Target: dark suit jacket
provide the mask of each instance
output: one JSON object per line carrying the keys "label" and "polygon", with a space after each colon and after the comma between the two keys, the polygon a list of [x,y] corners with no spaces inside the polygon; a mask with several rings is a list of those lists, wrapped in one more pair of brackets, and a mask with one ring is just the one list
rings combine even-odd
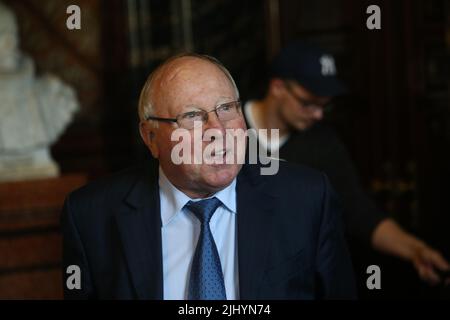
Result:
{"label": "dark suit jacket", "polygon": [[[240,299],[276,299],[355,298],[355,289],[352,268],[343,233],[338,203],[325,175],[311,169],[281,162],[278,174],[271,176],[261,176],[259,165],[244,165],[237,179],[237,235],[239,278]],[[160,204],[157,171],[138,167],[129,169],[81,188],[68,196],[62,214],[64,286],[68,276],[65,269],[70,265],[78,265],[81,270],[81,289],[69,290],[65,285],[64,290],[65,298],[137,299],[163,299],[163,291]]]}

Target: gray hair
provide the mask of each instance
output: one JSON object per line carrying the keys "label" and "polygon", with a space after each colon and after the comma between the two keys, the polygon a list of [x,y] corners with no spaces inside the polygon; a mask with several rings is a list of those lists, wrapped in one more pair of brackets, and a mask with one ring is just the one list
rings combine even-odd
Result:
{"label": "gray hair", "polygon": [[141,91],[139,99],[138,110],[139,117],[142,122],[149,116],[153,114],[154,110],[154,104],[151,100],[151,96],[153,85],[153,81],[155,77],[163,67],[175,60],[180,58],[187,57],[192,57],[207,61],[213,64],[219,68],[225,75],[229,80],[233,87],[234,88],[237,99],[239,99],[239,93],[238,89],[234,80],[229,72],[221,62],[215,58],[211,56],[193,53],[182,53],[171,57],[156,68],[148,77]]}

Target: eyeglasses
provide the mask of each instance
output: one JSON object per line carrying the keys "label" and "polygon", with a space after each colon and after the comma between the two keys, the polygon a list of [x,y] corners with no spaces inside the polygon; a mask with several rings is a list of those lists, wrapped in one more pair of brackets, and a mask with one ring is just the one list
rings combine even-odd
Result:
{"label": "eyeglasses", "polygon": [[221,122],[225,122],[236,118],[241,115],[240,109],[241,107],[241,102],[238,100],[218,105],[213,110],[207,111],[203,110],[193,111],[188,112],[177,115],[176,118],[163,118],[159,117],[151,116],[146,117],[146,120],[153,120],[165,122],[170,122],[177,123],[179,127],[189,130],[200,126],[203,124],[207,123],[209,116],[207,115],[211,112],[215,112],[217,117]]}
{"label": "eyeglasses", "polygon": [[310,100],[304,99],[295,94],[295,93],[292,88],[292,87],[289,83],[285,81],[284,84],[285,87],[292,97],[305,109],[312,112],[312,111],[321,110],[325,113],[329,112],[333,109],[334,105],[331,101],[324,104],[319,104],[315,102]]}

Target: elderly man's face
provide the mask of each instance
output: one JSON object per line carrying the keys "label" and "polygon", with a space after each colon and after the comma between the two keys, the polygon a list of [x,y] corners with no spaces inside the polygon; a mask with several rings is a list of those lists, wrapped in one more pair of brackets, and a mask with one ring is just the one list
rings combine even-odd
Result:
{"label": "elderly man's face", "polygon": [[[154,79],[153,100],[155,106],[154,115],[159,117],[174,118],[183,113],[200,110],[210,111],[220,104],[234,101],[238,98],[232,85],[224,73],[215,65],[201,59],[192,57],[183,57],[171,62],[162,69]],[[153,128],[151,123],[146,123],[145,129],[149,134],[153,134],[152,141],[146,143],[150,148],[154,157],[158,158],[161,166],[166,176],[177,188],[193,198],[205,197],[222,189],[229,185],[237,175],[242,165],[236,163],[208,164],[204,161],[200,164],[174,164],[172,157],[172,148],[180,142],[171,140],[171,135],[178,127],[176,123],[159,122],[157,128]],[[225,136],[225,129],[237,129],[246,130],[246,124],[239,109],[239,116],[224,122],[219,121],[214,111],[208,114],[208,121],[203,125],[201,133],[204,134],[207,129],[217,129]],[[202,152],[210,142],[201,141]],[[194,142],[194,129],[189,130],[192,142]],[[194,157],[194,151],[192,147],[192,160]]]}

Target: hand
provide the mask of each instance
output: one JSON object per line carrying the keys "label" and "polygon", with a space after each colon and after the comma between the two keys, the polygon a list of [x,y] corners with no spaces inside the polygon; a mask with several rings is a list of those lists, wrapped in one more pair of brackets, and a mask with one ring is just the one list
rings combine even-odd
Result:
{"label": "hand", "polygon": [[411,246],[411,256],[410,258],[420,277],[420,278],[429,283],[435,285],[444,280],[445,285],[450,285],[450,276],[442,280],[438,273],[438,270],[444,271],[448,271],[450,267],[449,263],[444,259],[440,253],[435,250],[431,248],[421,241],[415,238]]}
{"label": "hand", "polygon": [[443,280],[446,285],[450,285],[450,276],[445,279],[441,279],[438,274],[438,270],[445,271],[450,271],[450,265],[439,252],[433,249],[419,239],[403,230],[393,219],[386,219],[381,221],[374,231],[372,237],[372,244],[374,248],[382,252],[394,255],[409,261],[413,264],[421,279],[431,284],[436,284]]}

